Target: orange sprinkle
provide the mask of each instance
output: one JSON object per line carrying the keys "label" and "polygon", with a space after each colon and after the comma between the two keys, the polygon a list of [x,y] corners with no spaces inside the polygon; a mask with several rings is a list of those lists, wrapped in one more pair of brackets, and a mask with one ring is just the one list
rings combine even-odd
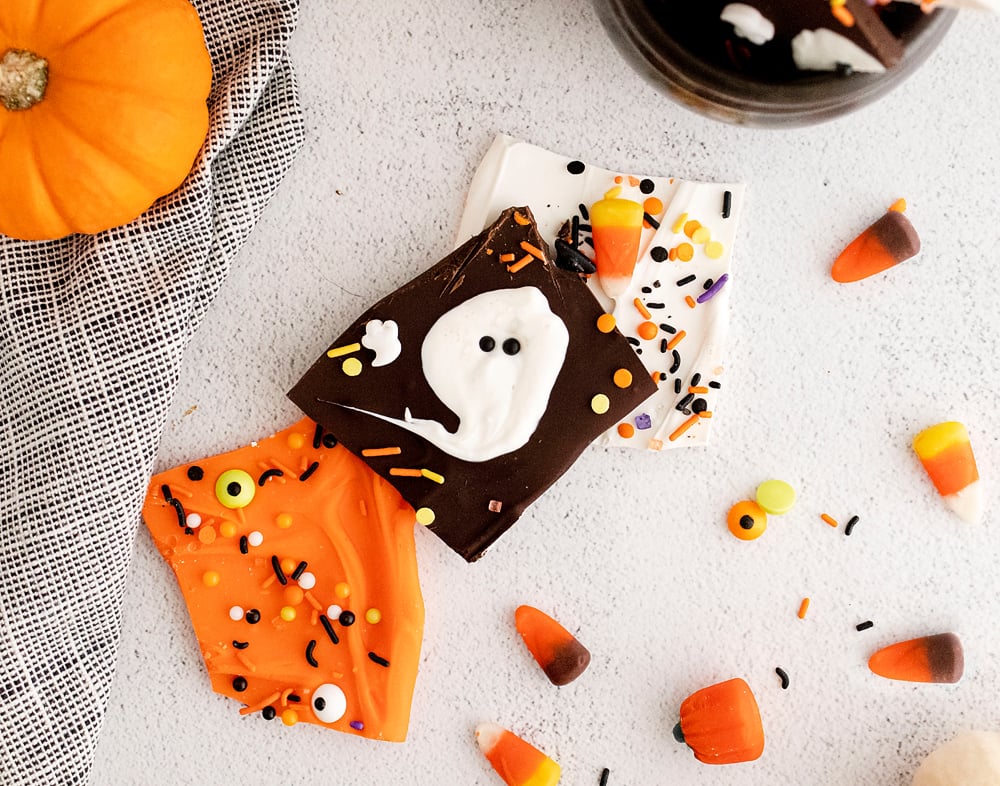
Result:
{"label": "orange sprinkle", "polygon": [[685,301],[688,306],[693,309],[696,308],[696,303],[693,297],[689,295],[685,296]]}
{"label": "orange sprinkle", "polygon": [[671,247],[668,253],[668,257],[670,261],[676,261],[678,254],[676,247]]}
{"label": "orange sprinkle", "polygon": [[657,325],[650,321],[644,321],[638,326],[637,330],[638,336],[649,341],[655,338],[658,333],[659,329]]}
{"label": "orange sprinkle", "polygon": [[513,216],[516,223],[522,226],[526,226],[530,224],[530,220],[521,213],[519,211],[515,211]]}
{"label": "orange sprinkle", "polygon": [[519,244],[521,248],[537,259],[542,260],[544,259],[544,255],[542,251],[527,241],[523,241]]}
{"label": "orange sprinkle", "polygon": [[852,13],[843,5],[835,5],[831,7],[832,15],[843,25],[848,28],[853,27],[855,23],[855,19]]}
{"label": "orange sprinkle", "polygon": [[635,187],[639,186],[641,180],[631,175],[627,177],[630,186]]}
{"label": "orange sprinkle", "polygon": [[688,236],[689,238],[693,236],[696,230],[702,226],[699,221],[695,220],[690,220],[685,222],[683,228],[684,234]]}
{"label": "orange sprinkle", "polygon": [[505,263],[512,262],[516,259],[516,255],[512,253],[505,253],[500,255],[499,260]]}
{"label": "orange sprinkle", "polygon": [[703,412],[698,413],[700,418],[711,418],[713,414],[712,411],[708,410],[701,411]]}
{"label": "orange sprinkle", "polygon": [[241,715],[249,715],[261,711],[267,706],[273,703],[279,699],[281,695],[279,692],[274,692],[255,704],[253,704],[240,708],[239,713]]}
{"label": "orange sprinkle", "polygon": [[651,377],[654,382],[654,383],[659,384],[660,380],[660,376],[661,372],[656,371],[652,371],[651,373]]}
{"label": "orange sprinkle", "polygon": [[686,262],[692,260],[694,253],[694,249],[692,245],[685,242],[677,246],[677,257],[682,261]]}
{"label": "orange sprinkle", "polygon": [[810,603],[810,598],[806,597],[802,599],[798,612],[798,616],[800,619],[804,619],[807,613]]}
{"label": "orange sprinkle", "polygon": [[636,297],[633,302],[635,307],[643,318],[647,320],[651,319],[652,315],[651,314],[646,307],[642,302],[640,298]]}
{"label": "orange sprinkle", "polygon": [[535,259],[532,255],[528,254],[523,257],[516,263],[508,267],[508,272],[512,273],[516,273],[522,269]]}
{"label": "orange sprinkle", "polygon": [[362,456],[367,457],[374,457],[396,455],[398,455],[402,452],[400,447],[386,447],[384,448],[377,448],[363,449],[361,452]]}
{"label": "orange sprinkle", "polygon": [[616,319],[612,314],[604,313],[598,319],[596,324],[599,331],[603,333],[609,333],[615,329],[616,325]]}
{"label": "orange sprinkle", "polygon": [[294,689],[290,688],[286,688],[280,695],[280,699],[282,707],[287,706],[288,702],[288,696],[294,693]]}
{"label": "orange sprinkle", "polygon": [[616,177],[615,175],[614,181],[616,184],[620,184],[623,182],[623,178],[621,175],[617,175]]}
{"label": "orange sprinkle", "polygon": [[710,391],[707,387],[701,386],[691,386],[687,389],[689,393],[700,394],[706,394]]}
{"label": "orange sprinkle", "polygon": [[393,476],[412,477],[422,477],[422,471],[419,469],[401,468],[395,467],[389,469],[389,474]]}
{"label": "orange sprinkle", "polygon": [[238,650],[234,653],[236,658],[249,672],[254,673],[256,672],[256,666],[243,652]]}
{"label": "orange sprinkle", "polygon": [[686,335],[686,331],[680,329],[674,336],[666,345],[668,350],[674,349]]}
{"label": "orange sprinkle", "polygon": [[623,438],[627,439],[633,437],[635,433],[635,429],[633,425],[629,423],[620,423],[617,428],[618,434]]}
{"label": "orange sprinkle", "polygon": [[832,527],[836,528],[840,525],[836,520],[824,512],[820,517],[826,523]]}
{"label": "orange sprinkle", "polygon": [[663,211],[664,206],[662,201],[656,197],[649,197],[644,201],[643,206],[645,212],[651,215],[655,215]]}
{"label": "orange sprinkle", "polygon": [[489,248],[486,250],[486,254],[489,256],[491,256],[494,252],[495,251],[491,248]]}
{"label": "orange sprinkle", "polygon": [[319,602],[312,594],[310,591],[305,591],[304,596],[305,600],[318,612],[324,612],[324,608]]}
{"label": "orange sprinkle", "polygon": [[898,198],[888,209],[888,210],[902,213],[906,211],[907,205],[905,198]]}
{"label": "orange sprinkle", "polygon": [[671,441],[675,441],[701,418],[697,415],[692,415],[671,433],[668,438]]}

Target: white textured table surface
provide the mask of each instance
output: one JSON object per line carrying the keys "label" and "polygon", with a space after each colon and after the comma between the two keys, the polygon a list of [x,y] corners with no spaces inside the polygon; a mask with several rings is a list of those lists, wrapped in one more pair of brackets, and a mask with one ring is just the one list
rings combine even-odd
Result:
{"label": "white textured table surface", "polygon": [[[446,254],[453,243],[469,178],[498,131],[610,168],[749,184],[734,262],[731,339],[726,379],[710,447],[655,455],[591,448],[477,564],[467,565],[427,531],[416,532],[427,625],[408,742],[381,745],[305,724],[290,728],[237,714],[237,703],[212,694],[175,580],[142,528],[136,543],[116,680],[93,774],[93,784],[498,784],[471,735],[478,721],[496,721],[532,740],[562,764],[566,786],[597,784],[601,767],[611,768],[610,786],[666,784],[907,786],[920,758],[962,729],[1000,729],[1000,607],[996,483],[1000,465],[1000,373],[993,339],[1000,331],[1000,232],[997,222],[1000,20],[970,13],[961,17],[927,65],[884,101],[838,121],[796,131],[755,131],[706,121],[661,98],[623,63],[585,2],[471,2],[412,4],[390,0],[366,5],[308,3],[292,46],[309,123],[306,147],[244,251],[191,347],[160,455],[160,469],[237,447],[292,423],[300,415],[284,394],[316,357],[364,308]],[[758,762],[722,767],[704,766],[670,736],[680,702],[696,689],[737,675],[749,681],[760,703],[768,744]],[[909,446],[914,433],[946,418],[967,423],[988,490],[986,522],[965,525],[941,505]],[[827,275],[834,253],[900,195],[924,242],[921,256],[877,278],[841,287]],[[865,662],[875,647],[945,629],[961,634],[967,653],[966,677],[956,686],[898,684],[872,676]],[[593,664],[577,682],[558,690],[546,681],[512,629],[513,608],[529,602],[553,613],[593,651]],[[754,543],[738,543],[724,528],[725,510],[771,476],[795,485],[800,503]],[[850,539],[818,520],[823,512],[861,520]],[[802,596],[813,599],[806,619],[795,616]],[[774,667],[788,671],[790,687],[782,691]]]}

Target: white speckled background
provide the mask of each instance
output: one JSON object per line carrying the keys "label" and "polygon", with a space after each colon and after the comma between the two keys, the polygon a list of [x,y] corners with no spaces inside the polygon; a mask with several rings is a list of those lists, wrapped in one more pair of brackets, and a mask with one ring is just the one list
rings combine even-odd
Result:
{"label": "white speckled background", "polygon": [[[92,776],[92,784],[323,784],[327,786],[500,784],[472,740],[477,722],[495,720],[529,739],[562,763],[565,786],[592,786],[609,766],[609,786],[709,785],[907,786],[920,758],[962,729],[1000,729],[1000,660],[997,495],[1000,484],[1000,373],[994,344],[1000,325],[996,197],[1000,19],[970,13],[961,17],[927,65],[883,102],[834,122],[803,130],[772,132],[724,126],[674,106],[632,73],[611,47],[587,3],[569,1],[306,4],[293,46],[308,121],[307,145],[240,258],[190,350],[160,455],[160,468],[234,448],[292,423],[299,415],[284,393],[327,345],[363,309],[450,250],[471,173],[498,131],[608,167],[710,180],[744,180],[750,187],[734,262],[732,332],[726,381],[709,448],[650,455],[592,448],[478,564],[467,565],[426,531],[416,535],[428,621],[409,739],[404,745],[374,743],[304,724],[290,728],[237,714],[238,704],[212,693],[172,574],[140,530],[125,611],[119,670]],[[747,679],[759,700],[767,737],[766,753],[755,763],[717,768],[701,764],[670,736],[680,702],[696,689],[737,675]],[[974,527],[957,520],[940,503],[908,445],[917,430],[945,418],[966,422],[988,487],[987,521]],[[828,277],[835,252],[901,195],[925,245],[920,257],[873,279],[842,287]],[[955,686],[895,684],[870,675],[865,662],[875,647],[945,629],[959,632],[967,650],[966,676]],[[559,690],[549,684],[515,635],[512,610],[523,601],[549,610],[593,651],[593,664],[580,680]],[[724,511],[770,476],[786,479],[799,490],[800,503],[754,543],[739,543],[725,530]],[[862,518],[850,539],[819,521],[819,513]],[[805,621],[795,615],[804,595],[813,599]],[[774,667],[787,670],[791,687],[782,692]],[[876,626],[860,634],[853,626],[867,618]]]}

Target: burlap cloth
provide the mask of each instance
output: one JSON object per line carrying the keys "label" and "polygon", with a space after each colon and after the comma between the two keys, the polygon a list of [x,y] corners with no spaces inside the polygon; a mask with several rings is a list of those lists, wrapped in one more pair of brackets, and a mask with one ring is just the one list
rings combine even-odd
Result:
{"label": "burlap cloth", "polygon": [[296,22],[299,0],[195,0],[214,64],[210,130],[199,160],[186,183],[130,225],[93,236],[74,236],[48,243],[27,243],[0,237],[0,784],[86,784],[113,679],[123,600],[139,514],[185,348],[238,252],[300,146],[304,135],[295,82],[285,47]]}

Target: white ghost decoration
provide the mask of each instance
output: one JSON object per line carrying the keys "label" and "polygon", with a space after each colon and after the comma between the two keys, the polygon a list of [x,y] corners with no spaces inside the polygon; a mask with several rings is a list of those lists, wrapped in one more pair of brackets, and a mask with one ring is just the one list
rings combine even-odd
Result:
{"label": "white ghost decoration", "polygon": [[361,409],[348,407],[394,424],[420,436],[451,456],[471,462],[483,462],[514,451],[527,443],[545,413],[551,391],[564,362],[570,336],[564,323],[550,308],[546,298],[537,286],[491,291],[479,294],[444,313],[430,328],[421,347],[422,370],[433,392],[460,418],[457,430],[452,434],[438,421],[412,418],[408,407],[402,420]]}
{"label": "white ghost decoration", "polygon": [[385,321],[374,319],[366,323],[364,337],[360,340],[363,346],[374,351],[376,356],[372,363],[373,367],[385,366],[397,359],[401,351],[401,344],[398,338],[398,324],[392,320]]}

